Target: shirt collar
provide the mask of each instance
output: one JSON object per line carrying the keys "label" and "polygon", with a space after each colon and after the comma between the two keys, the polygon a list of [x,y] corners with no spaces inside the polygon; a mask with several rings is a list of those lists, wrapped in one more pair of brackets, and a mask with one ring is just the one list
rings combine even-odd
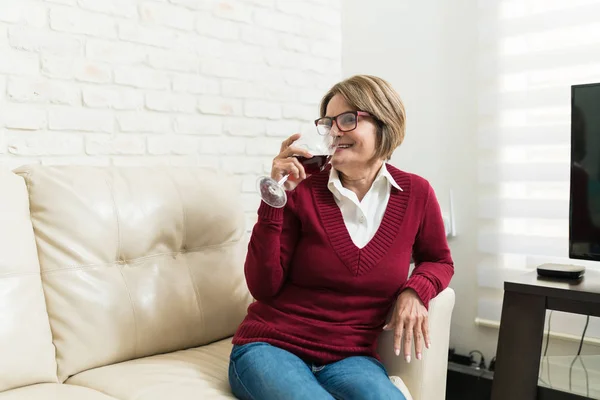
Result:
{"label": "shirt collar", "polygon": [[[343,186],[339,177],[338,171],[334,169],[336,168],[331,168],[329,176],[328,184],[328,188],[337,196],[339,192]],[[401,187],[397,183],[392,176],[386,167],[386,163],[383,163],[373,183],[386,179],[392,186],[401,191],[403,191]],[[338,190],[331,190],[334,188]]]}
{"label": "shirt collar", "polygon": [[382,177],[388,180],[389,183],[398,190],[403,191],[401,187],[399,186],[390,173],[386,166],[386,163],[383,163],[381,168],[376,179],[381,179]]}

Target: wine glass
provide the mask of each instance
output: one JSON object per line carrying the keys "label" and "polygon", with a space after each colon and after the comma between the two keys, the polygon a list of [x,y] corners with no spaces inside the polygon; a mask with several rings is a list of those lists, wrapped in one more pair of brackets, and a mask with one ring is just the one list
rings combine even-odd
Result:
{"label": "wine glass", "polygon": [[[323,136],[319,135],[313,125],[312,130],[303,129],[301,137],[292,145],[296,147],[302,147],[310,152],[313,156],[309,158],[299,155],[294,155],[303,166],[307,175],[315,174],[323,170],[328,164],[335,149],[333,145],[333,136],[328,134]],[[264,202],[275,208],[280,208],[284,207],[287,201],[287,197],[284,184],[289,178],[289,173],[279,180],[279,182],[267,176],[262,176],[258,179],[257,184],[258,190],[261,197]]]}

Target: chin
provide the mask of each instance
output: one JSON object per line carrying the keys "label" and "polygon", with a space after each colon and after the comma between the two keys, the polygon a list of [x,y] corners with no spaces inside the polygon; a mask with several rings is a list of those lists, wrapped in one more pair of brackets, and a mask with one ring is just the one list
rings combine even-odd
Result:
{"label": "chin", "polygon": [[343,159],[341,160],[337,158],[334,156],[331,160],[330,162],[333,168],[334,168],[337,170],[345,164],[344,160]]}
{"label": "chin", "polygon": [[332,167],[338,171],[338,172],[345,173],[350,171],[354,169],[356,165],[353,162],[345,160],[337,160],[333,159],[331,162]]}

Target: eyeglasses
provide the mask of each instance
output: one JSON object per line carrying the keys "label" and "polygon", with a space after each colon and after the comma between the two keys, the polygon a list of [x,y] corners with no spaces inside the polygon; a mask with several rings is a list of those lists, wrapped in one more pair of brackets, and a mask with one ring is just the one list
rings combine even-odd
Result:
{"label": "eyeglasses", "polygon": [[358,120],[358,116],[362,116],[367,117],[372,115],[368,112],[360,111],[348,111],[350,112],[345,112],[333,117],[322,117],[316,120],[315,119],[315,123],[317,130],[320,135],[325,135],[329,134],[331,130],[333,125],[334,120],[339,131],[344,132],[350,131],[356,128]]}

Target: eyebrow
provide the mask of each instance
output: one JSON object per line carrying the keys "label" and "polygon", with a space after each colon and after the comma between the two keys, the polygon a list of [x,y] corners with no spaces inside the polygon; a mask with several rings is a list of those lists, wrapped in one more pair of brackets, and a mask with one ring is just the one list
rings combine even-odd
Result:
{"label": "eyebrow", "polygon": [[347,110],[340,113],[334,116],[325,115],[322,117],[326,117],[331,118],[336,117],[342,114],[349,112],[357,111],[359,110],[357,110],[349,109],[351,110]]}

